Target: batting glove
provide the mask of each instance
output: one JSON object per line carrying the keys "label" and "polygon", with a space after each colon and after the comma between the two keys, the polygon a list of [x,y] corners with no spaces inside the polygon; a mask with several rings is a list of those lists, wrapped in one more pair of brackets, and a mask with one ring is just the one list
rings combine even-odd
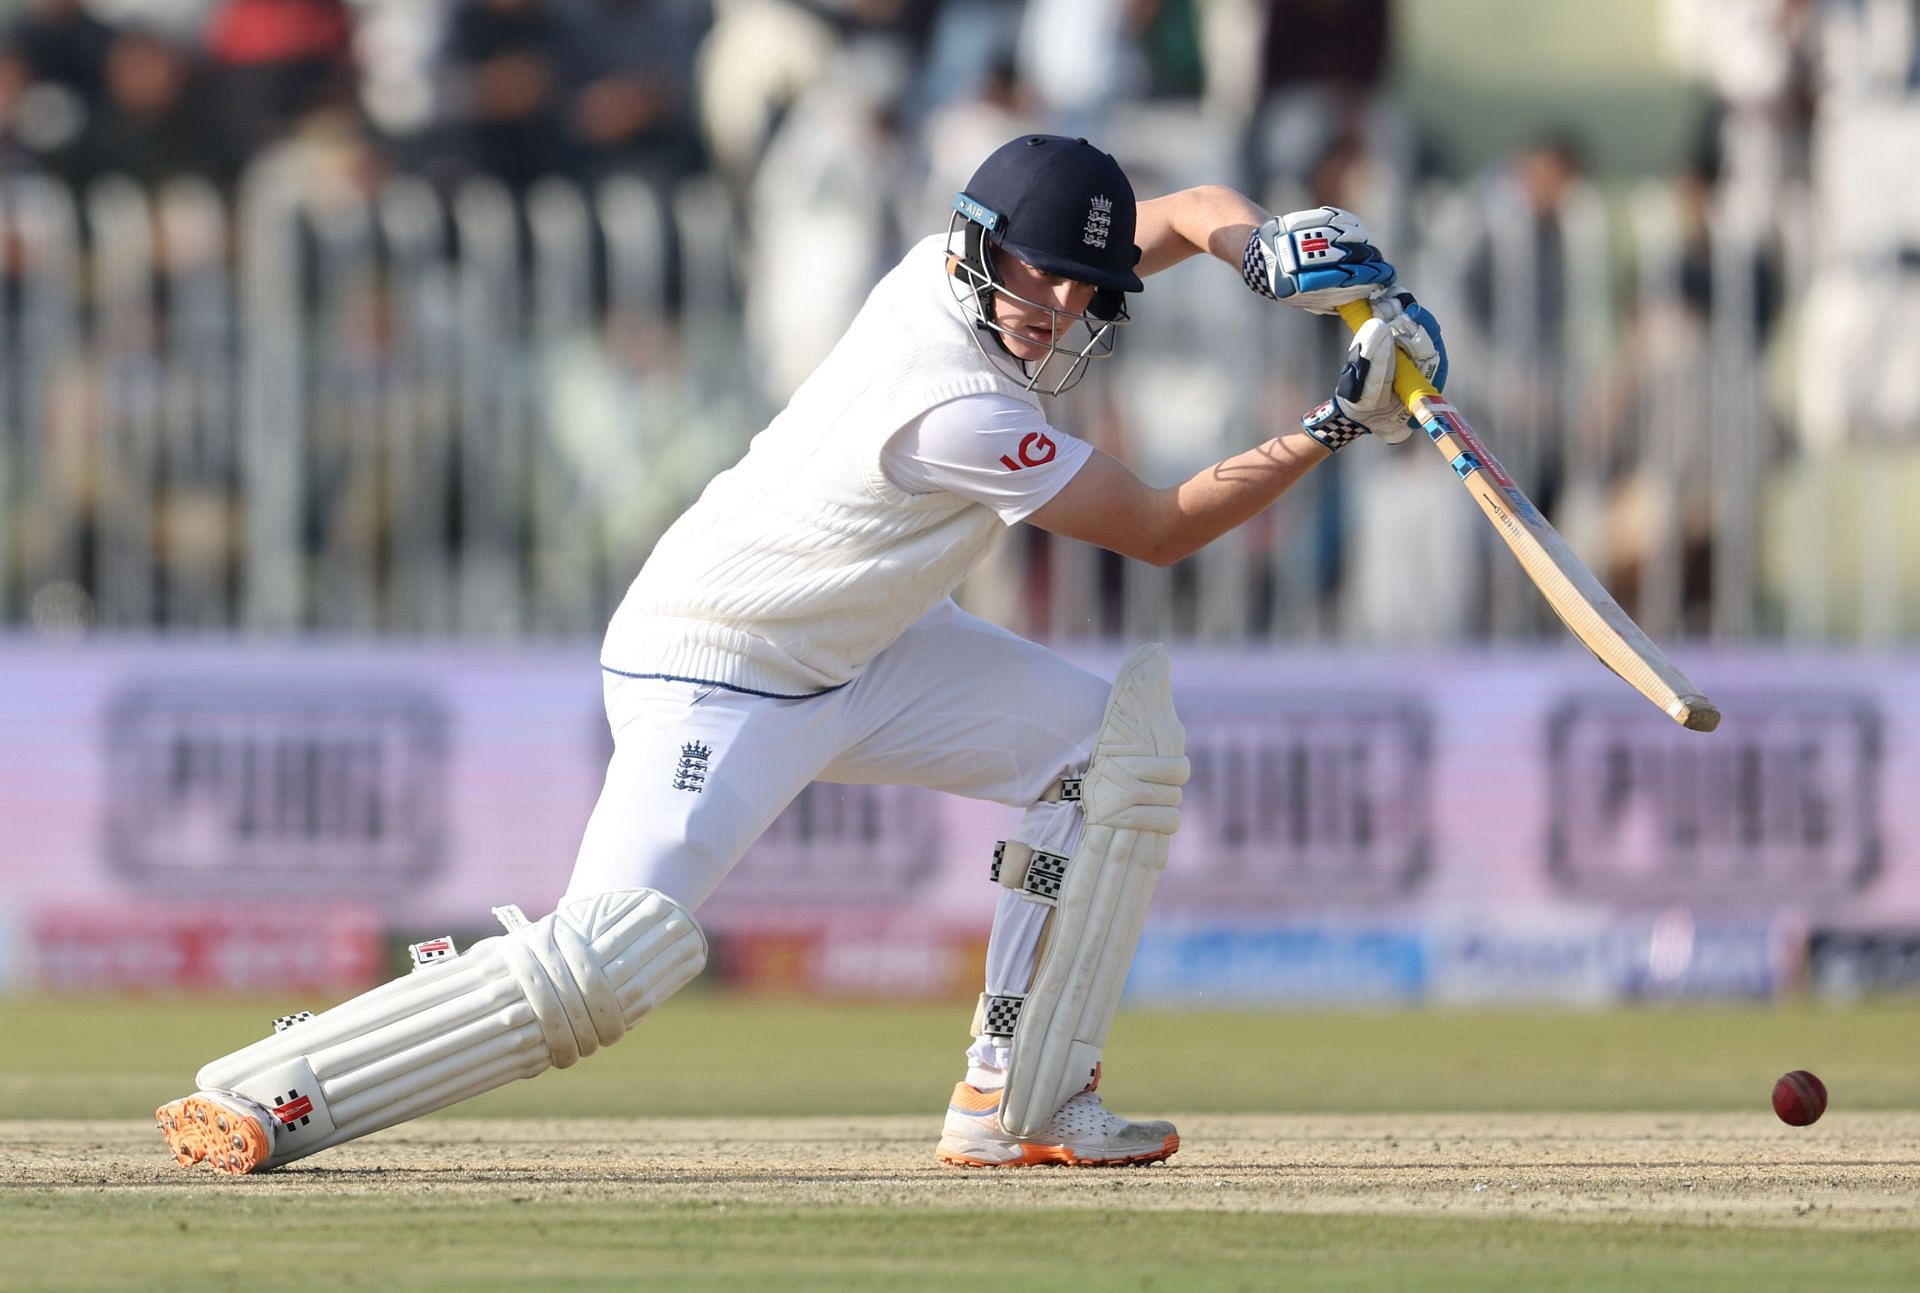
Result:
{"label": "batting glove", "polygon": [[1358,217],[1342,209],[1324,206],[1269,219],[1250,238],[1243,256],[1243,278],[1257,294],[1318,314],[1333,314],[1342,303],[1363,299],[1394,282],[1397,273],[1372,243]]}
{"label": "batting glove", "polygon": [[[1444,390],[1448,373],[1448,358],[1440,324],[1435,316],[1417,301],[1411,292],[1398,290],[1375,295],[1369,302],[1375,319],[1386,324],[1399,348],[1406,352],[1424,378],[1438,390]],[[1417,425],[1410,416],[1409,425]]]}
{"label": "batting glove", "polygon": [[1395,336],[1387,323],[1372,318],[1355,333],[1332,397],[1302,418],[1302,428],[1332,452],[1370,432],[1395,445],[1411,435],[1412,423],[1394,390]]}

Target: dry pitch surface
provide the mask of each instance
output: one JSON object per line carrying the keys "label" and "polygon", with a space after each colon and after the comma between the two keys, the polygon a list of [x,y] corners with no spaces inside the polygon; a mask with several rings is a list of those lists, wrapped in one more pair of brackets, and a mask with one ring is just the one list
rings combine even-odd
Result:
{"label": "dry pitch surface", "polygon": [[[253,1035],[285,1003],[0,1001],[0,1289],[95,1290],[478,1289],[738,1289],[979,1293],[981,1264],[1018,1274],[1005,1286],[1040,1289],[1532,1290],[1741,1292],[1920,1289],[1920,1030],[1912,1009],[1488,1012],[1141,1016],[1112,1047],[1113,1098],[1123,1111],[1176,1117],[1186,1146],[1167,1166],[1113,1170],[957,1171],[933,1160],[940,1104],[957,1055],[952,1007],[846,1008],[711,999],[658,1013],[641,1044],[259,1178],[179,1170],[142,1116],[209,1056]],[[1813,1066],[1835,1093],[1835,1109],[1811,1129],[1786,1128],[1766,1108],[1774,1076]],[[800,1063],[831,1036],[840,1063]]]}
{"label": "dry pitch surface", "polygon": [[1609,1114],[1309,1116],[1213,1115],[1180,1119],[1185,1148],[1165,1166],[1119,1170],[962,1171],[933,1161],[934,1124],[925,1117],[619,1120],[435,1119],[403,1127],[261,1177],[236,1179],[175,1167],[152,1130],[124,1123],[14,1122],[0,1124],[0,1182],[10,1191],[187,1196],[239,1191],[270,1198],[419,1196],[502,1204],[561,1198],[615,1200],[638,1207],[690,1205],[912,1209],[1089,1208],[1132,1210],[1512,1217],[1873,1230],[1920,1228],[1920,1113],[1832,1114],[1811,1129],[1790,1129],[1762,1114]]}

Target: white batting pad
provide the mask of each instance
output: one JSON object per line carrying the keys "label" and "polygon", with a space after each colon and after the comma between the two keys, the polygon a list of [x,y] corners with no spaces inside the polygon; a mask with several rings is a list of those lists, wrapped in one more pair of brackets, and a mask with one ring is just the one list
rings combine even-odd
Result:
{"label": "white batting pad", "polygon": [[1092,1081],[1137,944],[1154,887],[1167,860],[1170,836],[1179,827],[1181,790],[1189,775],[1182,727],[1173,708],[1168,654],[1156,643],[1130,654],[1118,673],[1080,794],[1087,828],[1065,869],[1035,980],[1019,1007],[1001,1112],[1001,1126],[1019,1136],[1034,1136],[1069,1098]]}
{"label": "white batting pad", "polygon": [[620,1038],[638,1020],[697,975],[707,960],[707,943],[690,913],[652,890],[622,890],[570,901],[550,916],[482,941],[454,959],[432,963],[203,1067],[197,1078],[202,1089],[237,1093],[269,1109],[275,1120],[269,1168],[424,1114],[553,1067],[565,1067]]}

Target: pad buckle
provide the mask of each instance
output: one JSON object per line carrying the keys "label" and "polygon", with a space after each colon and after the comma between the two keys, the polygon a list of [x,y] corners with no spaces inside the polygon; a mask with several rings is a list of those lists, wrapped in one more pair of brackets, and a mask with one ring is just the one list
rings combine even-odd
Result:
{"label": "pad buckle", "polygon": [[1042,851],[1036,851],[1029,866],[1024,890],[1037,899],[1057,900],[1060,896],[1069,859],[1063,855]]}
{"label": "pad buckle", "polygon": [[1064,886],[1064,879],[1070,860],[1067,856],[1033,848],[1024,844],[1002,840],[996,843],[990,874],[992,881],[1017,892],[1031,901],[1047,905],[1056,905]]}
{"label": "pad buckle", "polygon": [[410,945],[408,950],[415,969],[423,968],[444,961],[454,959],[458,954],[453,938],[449,935]]}
{"label": "pad buckle", "polygon": [[984,997],[980,1035],[1010,1042],[1014,1034],[1025,997],[1021,995],[997,995],[989,994]]}
{"label": "pad buckle", "polygon": [[1038,802],[1047,803],[1078,803],[1082,798],[1083,776],[1064,776],[1049,785]]}

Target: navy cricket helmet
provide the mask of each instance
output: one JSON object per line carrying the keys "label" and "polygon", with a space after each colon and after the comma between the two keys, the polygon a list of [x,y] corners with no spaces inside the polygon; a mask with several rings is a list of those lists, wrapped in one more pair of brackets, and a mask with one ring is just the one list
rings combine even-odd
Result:
{"label": "navy cricket helmet", "polygon": [[985,227],[994,243],[1040,270],[1108,289],[1138,293],[1144,286],[1133,269],[1140,255],[1135,245],[1136,201],[1130,181],[1114,158],[1084,140],[1051,135],[1026,135],[1000,147],[982,163],[955,202],[961,214]]}
{"label": "navy cricket helmet", "polygon": [[[1089,361],[1112,354],[1115,326],[1128,321],[1123,294],[1144,290],[1135,268],[1141,254],[1135,243],[1137,212],[1132,184],[1114,158],[1082,139],[1031,133],[1011,141],[988,156],[955,199],[953,225],[965,228],[964,249],[957,247],[952,273],[971,299],[977,328],[994,337],[1000,355],[1012,357],[1001,337],[1011,334],[996,321],[992,298],[1001,293],[1032,309],[1046,310],[1056,319],[1055,340],[1035,369],[1030,361],[1015,360],[1029,389],[1037,388],[1058,357],[1067,360],[1066,369],[1046,393],[1057,394],[1078,380]],[[1001,249],[1043,272],[1094,286],[1096,290],[1085,315],[1062,310],[1015,295],[998,279],[991,251]],[[1075,324],[1085,328],[1084,335],[1072,333]]]}

